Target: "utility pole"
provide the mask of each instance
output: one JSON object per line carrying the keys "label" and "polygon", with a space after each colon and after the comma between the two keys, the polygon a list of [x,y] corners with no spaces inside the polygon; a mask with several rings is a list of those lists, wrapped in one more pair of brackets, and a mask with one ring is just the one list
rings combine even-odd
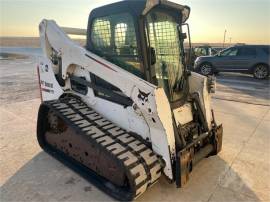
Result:
{"label": "utility pole", "polygon": [[225,46],[226,34],[227,30],[225,29],[224,34],[223,45],[223,49]]}

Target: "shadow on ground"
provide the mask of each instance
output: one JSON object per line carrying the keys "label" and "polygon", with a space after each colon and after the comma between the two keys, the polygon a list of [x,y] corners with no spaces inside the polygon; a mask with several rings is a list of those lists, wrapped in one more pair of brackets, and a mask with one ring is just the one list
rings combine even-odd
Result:
{"label": "shadow on ground", "polygon": [[[82,178],[48,155],[44,152],[40,152],[20,169],[10,178],[9,178],[1,188],[1,201],[113,201],[113,199],[103,193]],[[256,195],[230,167],[225,161],[218,156],[214,156],[201,161],[195,168],[187,185],[180,189],[176,189],[175,184],[170,184],[163,178],[140,197],[136,200],[141,201],[233,201],[259,201]]]}

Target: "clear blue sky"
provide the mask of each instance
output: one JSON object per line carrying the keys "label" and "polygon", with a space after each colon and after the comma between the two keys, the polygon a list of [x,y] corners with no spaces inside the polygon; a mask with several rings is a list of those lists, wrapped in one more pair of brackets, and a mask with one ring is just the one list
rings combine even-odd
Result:
{"label": "clear blue sky", "polygon": [[[224,30],[227,29],[227,43],[232,37],[232,42],[258,43],[262,44],[265,43],[270,44],[270,0],[172,0],[175,2],[191,6],[191,16],[188,21],[191,27],[192,42],[222,42]],[[53,19],[59,24],[63,26],[69,26],[73,27],[86,28],[89,12],[94,8],[108,3],[115,2],[115,0],[0,0],[0,36],[38,36],[38,23],[44,18]]]}

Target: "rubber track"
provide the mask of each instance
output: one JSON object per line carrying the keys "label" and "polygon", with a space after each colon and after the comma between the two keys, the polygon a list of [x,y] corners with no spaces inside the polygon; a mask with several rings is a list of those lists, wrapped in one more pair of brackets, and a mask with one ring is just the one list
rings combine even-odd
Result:
{"label": "rubber track", "polygon": [[100,115],[80,100],[73,97],[72,98],[68,97],[60,100],[44,102],[45,105],[62,119],[66,121],[68,125],[72,127],[77,133],[85,136],[90,141],[98,144],[101,149],[103,149],[124,167],[130,184],[132,198],[136,198],[146,191],[146,189],[157,181],[161,174],[161,166],[156,154],[141,141],[137,138],[123,129],[120,128]]}

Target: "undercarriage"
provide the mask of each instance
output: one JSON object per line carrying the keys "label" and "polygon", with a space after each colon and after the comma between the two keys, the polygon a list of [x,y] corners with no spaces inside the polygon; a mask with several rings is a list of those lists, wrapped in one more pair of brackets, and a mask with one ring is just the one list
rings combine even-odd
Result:
{"label": "undercarriage", "polygon": [[119,200],[130,200],[137,197],[143,193],[146,189],[157,181],[161,174],[161,165],[160,160],[146,144],[135,136],[137,135],[131,134],[115,125],[101,116],[77,98],[72,97],[68,97],[57,101],[45,102],[40,108],[39,112],[43,116],[39,116],[38,125],[38,140],[41,147],[46,151],[63,161],[71,165],[74,163],[73,168],[80,170],[81,174],[94,178],[95,184]]}

